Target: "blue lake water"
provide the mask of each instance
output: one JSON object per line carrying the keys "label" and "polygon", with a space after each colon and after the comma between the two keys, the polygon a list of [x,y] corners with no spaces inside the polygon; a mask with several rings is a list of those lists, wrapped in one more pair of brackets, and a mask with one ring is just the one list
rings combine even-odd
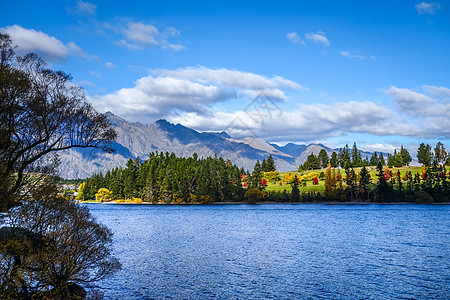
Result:
{"label": "blue lake water", "polygon": [[114,233],[114,255],[119,258],[123,266],[122,270],[98,284],[106,299],[159,299],[164,298],[187,299],[259,299],[266,298],[289,299],[315,298],[378,299],[450,299],[450,206],[426,205],[329,205],[319,204],[285,205],[161,206],[133,205],[106,205],[90,204],[89,208],[98,221],[108,226]]}

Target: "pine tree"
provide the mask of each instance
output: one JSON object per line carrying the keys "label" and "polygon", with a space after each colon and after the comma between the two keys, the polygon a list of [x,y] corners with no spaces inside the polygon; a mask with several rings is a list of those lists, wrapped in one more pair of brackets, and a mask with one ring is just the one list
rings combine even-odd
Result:
{"label": "pine tree", "polygon": [[426,166],[430,166],[432,161],[433,156],[431,150],[431,146],[427,144],[421,143],[417,151],[417,156],[419,163],[421,163]]}
{"label": "pine tree", "polygon": [[[380,165],[384,166],[386,165],[386,161],[385,160],[382,152],[381,151],[379,157],[378,161],[382,164]],[[378,163],[377,164],[378,166]]]}
{"label": "pine tree", "polygon": [[265,172],[269,172],[276,171],[275,163],[273,158],[270,154],[267,160],[267,166]]}
{"label": "pine tree", "polygon": [[396,167],[400,167],[404,166],[404,163],[403,158],[401,154],[402,153],[397,153],[393,159],[394,159],[393,164]]}
{"label": "pine tree", "polygon": [[351,165],[354,167],[358,167],[362,166],[362,159],[360,151],[358,150],[356,142],[355,142],[352,149],[351,154]]}
{"label": "pine tree", "polygon": [[372,166],[376,166],[378,163],[379,159],[377,153],[378,152],[374,152],[371,157],[370,160],[369,165]]}
{"label": "pine tree", "polygon": [[327,152],[325,149],[321,149],[318,155],[318,157],[319,163],[321,168],[326,168],[329,162],[329,160]]}
{"label": "pine tree", "polygon": [[403,146],[403,144],[401,147],[400,154],[402,157],[403,164],[409,166],[409,164],[412,160],[412,159],[408,151]]}
{"label": "pine tree", "polygon": [[298,202],[300,201],[300,197],[299,184],[297,175],[295,175],[293,180],[291,183],[292,187],[291,194],[291,202]]}
{"label": "pine tree", "polygon": [[359,174],[360,180],[359,178],[359,182],[360,194],[364,196],[364,195],[367,196],[367,201],[369,201],[369,193],[370,177],[369,173],[364,165]]}
{"label": "pine tree", "polygon": [[337,168],[339,166],[338,163],[338,156],[336,152],[333,152],[331,156],[330,163],[331,163],[331,167],[333,168]]}
{"label": "pine tree", "polygon": [[338,155],[339,165],[344,169],[348,169],[351,165],[350,154],[348,146],[348,144],[346,144],[346,145],[342,150],[341,148]]}

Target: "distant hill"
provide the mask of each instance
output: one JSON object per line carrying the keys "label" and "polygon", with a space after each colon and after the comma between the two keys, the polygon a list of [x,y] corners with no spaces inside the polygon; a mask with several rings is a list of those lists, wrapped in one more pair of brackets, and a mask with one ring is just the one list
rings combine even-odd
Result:
{"label": "distant hill", "polygon": [[179,124],[173,124],[163,120],[159,120],[151,124],[145,125],[138,122],[131,123],[107,111],[106,114],[117,133],[117,139],[112,145],[115,150],[115,154],[106,154],[98,151],[74,149],[62,153],[59,175],[65,179],[84,178],[98,172],[105,172],[115,167],[124,167],[129,158],[138,158],[145,160],[151,152],[173,152],[178,156],[188,157],[195,153],[200,157],[212,156],[216,155],[225,159],[230,159],[233,163],[246,169],[252,170],[257,159],[261,161],[270,155],[274,158],[277,169],[281,172],[295,170],[306,161],[306,157],[311,153],[318,154],[321,149],[325,149],[330,155],[334,150],[321,144],[299,145],[291,143],[281,147],[267,142],[261,138],[251,137],[240,139],[234,139],[225,132],[217,133],[199,132]]}

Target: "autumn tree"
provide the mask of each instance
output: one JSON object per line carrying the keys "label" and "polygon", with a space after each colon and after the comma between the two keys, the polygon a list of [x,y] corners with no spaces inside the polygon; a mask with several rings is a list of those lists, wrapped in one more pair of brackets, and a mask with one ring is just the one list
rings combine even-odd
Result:
{"label": "autumn tree", "polygon": [[326,168],[325,175],[325,180],[324,184],[325,188],[325,194],[327,198],[333,198],[335,195],[336,183],[336,179],[334,167],[333,169],[330,163]]}
{"label": "autumn tree", "polygon": [[435,149],[434,147],[434,159],[436,163],[436,164],[441,165],[443,166],[445,163],[447,159],[448,155],[444,146],[441,142],[439,142],[436,145]]}

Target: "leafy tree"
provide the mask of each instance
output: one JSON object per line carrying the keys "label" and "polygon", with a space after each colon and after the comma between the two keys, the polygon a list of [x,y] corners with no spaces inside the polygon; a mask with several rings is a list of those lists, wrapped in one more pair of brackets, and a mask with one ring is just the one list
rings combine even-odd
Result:
{"label": "leafy tree", "polygon": [[260,190],[256,188],[251,188],[253,189],[248,189],[245,193],[244,200],[249,204],[255,204],[258,202],[263,200],[264,198],[265,192]]}
{"label": "leafy tree", "polygon": [[294,179],[294,175],[290,172],[286,173],[283,177],[283,181],[288,184],[292,182]]}
{"label": "leafy tree", "polygon": [[434,159],[438,165],[444,165],[447,159],[448,155],[444,146],[441,142],[438,142],[436,145],[435,149],[434,147]]}
{"label": "leafy tree", "polygon": [[333,198],[335,195],[336,183],[336,179],[334,167],[333,170],[331,164],[329,164],[326,169],[325,174],[325,180],[324,184],[325,188],[325,196],[328,198]]}
{"label": "leafy tree", "polygon": [[321,149],[318,155],[318,157],[319,163],[321,168],[326,168],[329,162],[329,158],[326,150],[325,149]]}
{"label": "leafy tree", "polygon": [[[58,164],[58,152],[73,148],[95,148],[111,152],[111,142],[116,135],[105,115],[99,114],[85,100],[85,96],[82,90],[70,83],[70,76],[60,71],[48,70],[43,60],[33,53],[21,57],[15,54],[10,37],[0,33],[0,211],[7,212],[9,221],[0,225],[0,298],[26,299],[35,298],[67,299],[74,284],[92,282],[112,273],[118,266],[117,261],[111,258],[108,248],[111,241],[111,233],[104,227],[96,223],[90,215],[88,209],[59,198],[57,194],[56,183],[51,175]],[[103,179],[100,174],[97,180],[100,184]],[[83,192],[89,191],[87,182]]]}
{"label": "leafy tree", "polygon": [[55,169],[57,162],[57,152],[73,148],[86,148],[91,147],[111,151],[110,143],[116,135],[105,115],[99,114],[85,100],[85,96],[81,89],[69,83],[70,76],[60,71],[54,71],[47,69],[44,61],[34,54],[29,54],[23,57],[16,55],[12,46],[12,41],[8,35],[0,34],[0,181],[0,211],[5,211],[21,200],[27,198],[29,187],[36,184],[36,173],[48,173]]}
{"label": "leafy tree", "polygon": [[431,150],[431,146],[427,144],[421,143],[417,151],[417,156],[419,163],[421,163],[426,166],[430,166],[432,161],[433,156]]}
{"label": "leafy tree", "polygon": [[82,183],[81,183],[79,188],[78,190],[78,194],[76,198],[76,200],[80,200],[80,201],[84,200],[84,191],[86,183],[84,182]]}
{"label": "leafy tree", "polygon": [[269,172],[266,172],[264,176],[269,182],[274,182],[280,180],[280,173],[277,171],[273,171]]}
{"label": "leafy tree", "polygon": [[112,233],[106,227],[95,222],[87,207],[78,205],[53,195],[49,201],[49,191],[41,192],[40,196],[46,197],[35,201],[24,202],[22,206],[9,210],[10,226],[1,228],[0,235],[1,262],[0,267],[0,294],[2,299],[9,298],[28,299],[33,295],[38,298],[47,299],[73,299],[73,288],[79,284],[86,284],[93,283],[115,272],[121,267],[117,259],[111,257],[110,246],[112,242]]}
{"label": "leafy tree", "polygon": [[101,202],[109,200],[111,200],[112,194],[108,189],[104,188],[100,188],[96,194],[95,195],[96,201],[100,201]]}

